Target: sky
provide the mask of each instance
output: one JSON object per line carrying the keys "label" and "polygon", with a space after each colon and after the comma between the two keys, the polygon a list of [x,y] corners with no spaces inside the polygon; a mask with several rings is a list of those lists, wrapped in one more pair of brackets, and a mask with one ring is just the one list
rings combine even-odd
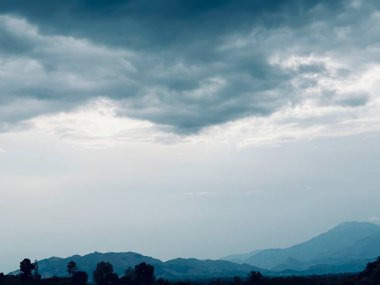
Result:
{"label": "sky", "polygon": [[231,254],[266,248],[289,246],[303,241],[346,221],[380,222],[380,94],[380,3],[375,0],[303,0],[217,0],[213,1],[189,0],[111,0],[107,1],[93,0],[0,0],[0,9],[0,273],[16,269],[23,258],[40,259],[52,256],[64,257],[96,251],[133,251],[165,260],[178,257],[219,258]]}

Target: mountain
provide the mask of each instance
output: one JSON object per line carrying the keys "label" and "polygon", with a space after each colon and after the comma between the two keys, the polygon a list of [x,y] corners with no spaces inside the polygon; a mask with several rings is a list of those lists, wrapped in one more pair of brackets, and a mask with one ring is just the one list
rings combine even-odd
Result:
{"label": "mountain", "polygon": [[186,259],[176,259],[170,260],[164,263],[163,272],[163,276],[167,278],[174,279],[179,279],[188,278],[193,279],[198,278],[207,279],[212,278],[240,276],[247,276],[249,272],[253,271],[261,271],[264,273],[268,272],[253,266],[246,264],[238,264],[227,261],[219,260],[208,260]]}
{"label": "mountain", "polygon": [[[66,258],[53,257],[38,261],[39,268],[39,272],[44,278],[55,276],[67,276],[67,262],[74,261],[77,265],[79,269],[88,273],[91,279],[92,273],[96,267],[97,263],[103,261],[110,262],[113,266],[115,271],[118,275],[122,275],[128,267],[133,267],[141,262],[145,262],[154,266],[156,277],[162,277],[170,279],[205,279],[217,277],[222,277],[245,276],[253,270],[261,270],[253,266],[246,264],[238,264],[222,260],[209,260],[185,259],[175,259],[164,262],[157,259],[132,252],[111,253],[104,253],[95,252],[84,256],[76,255]],[[9,274],[16,274],[19,272],[15,271]]]}
{"label": "mountain", "polygon": [[[305,274],[324,273],[358,272],[362,270],[368,262],[380,255],[380,226],[371,223],[359,222],[348,222],[339,225],[329,231],[300,244],[284,249],[268,249],[255,252],[239,262],[248,264],[277,272],[304,272]],[[234,260],[241,258],[242,255],[237,256],[233,256]],[[226,260],[233,260],[227,257]]]}
{"label": "mountain", "polygon": [[244,262],[250,257],[259,252],[261,250],[255,250],[247,253],[237,254],[232,254],[227,256],[221,259],[224,260],[225,260],[240,264],[246,263]]}

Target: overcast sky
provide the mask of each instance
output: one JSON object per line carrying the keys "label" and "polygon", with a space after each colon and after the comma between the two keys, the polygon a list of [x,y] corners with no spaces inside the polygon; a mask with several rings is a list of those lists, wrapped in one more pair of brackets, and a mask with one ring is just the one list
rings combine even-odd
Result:
{"label": "overcast sky", "polygon": [[13,270],[24,257],[39,259],[55,255],[63,257],[96,251],[135,251],[164,260],[177,257],[218,258],[229,254],[271,247],[285,247],[305,240],[342,222],[353,220],[379,222],[380,214],[380,1],[224,0],[101,1],[97,0],[0,0],[0,7],[0,258],[0,272]]}

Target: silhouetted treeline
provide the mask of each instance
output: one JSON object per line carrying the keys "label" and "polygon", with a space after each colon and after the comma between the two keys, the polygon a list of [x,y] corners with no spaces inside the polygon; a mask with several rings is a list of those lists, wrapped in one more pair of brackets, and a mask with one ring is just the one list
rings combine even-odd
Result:
{"label": "silhouetted treeline", "polygon": [[[380,256],[376,261],[368,263],[365,269],[359,274],[314,275],[310,276],[296,276],[270,277],[264,276],[258,271],[252,271],[245,277],[221,278],[210,280],[193,280],[175,281],[162,278],[156,278],[154,274],[154,267],[144,262],[139,264],[134,267],[127,268],[122,276],[118,276],[114,271],[112,264],[108,262],[99,262],[93,272],[92,277],[92,282],[96,285],[380,285]],[[75,262],[71,261],[67,264],[67,271],[70,277],[64,277],[42,278],[38,271],[38,261],[33,263],[28,259],[24,259],[20,264],[20,272],[18,276],[0,274],[0,285],[85,285],[89,284],[88,273],[79,270]]]}

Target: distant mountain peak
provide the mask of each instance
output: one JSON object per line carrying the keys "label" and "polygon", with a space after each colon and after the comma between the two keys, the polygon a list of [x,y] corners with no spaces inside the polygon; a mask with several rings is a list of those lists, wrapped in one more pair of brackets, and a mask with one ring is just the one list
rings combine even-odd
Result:
{"label": "distant mountain peak", "polygon": [[369,222],[357,221],[348,221],[337,225],[332,229],[340,229],[345,228],[343,229],[350,228],[357,228],[364,229],[362,228],[372,229],[376,229],[380,230],[380,225],[373,223]]}
{"label": "distant mountain peak", "polygon": [[[245,263],[270,270],[298,270],[306,273],[331,273],[361,271],[367,262],[380,255],[380,225],[367,222],[350,221],[339,224],[333,228],[319,235],[299,244],[283,249],[268,249],[260,251],[248,256],[242,255],[245,259],[238,262]],[[240,255],[230,255],[236,260]],[[319,270],[316,272],[309,270]],[[230,259],[226,260],[235,261]]]}

